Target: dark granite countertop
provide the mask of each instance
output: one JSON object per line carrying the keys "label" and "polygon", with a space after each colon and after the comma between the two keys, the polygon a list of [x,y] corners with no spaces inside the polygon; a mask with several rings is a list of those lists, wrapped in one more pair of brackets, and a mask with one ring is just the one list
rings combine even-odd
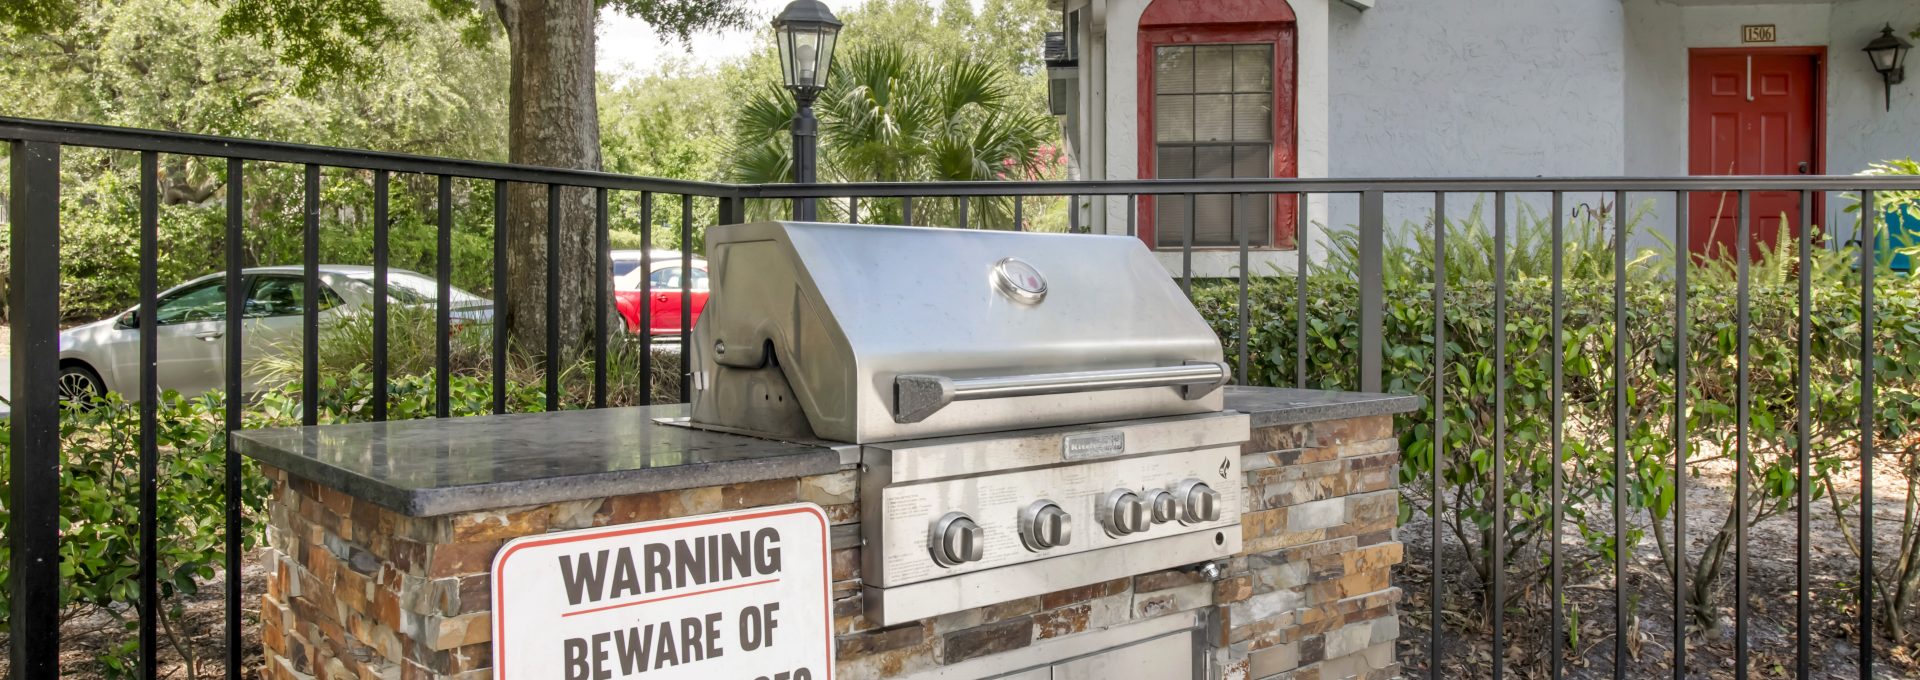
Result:
{"label": "dark granite countertop", "polygon": [[1252,428],[1409,412],[1420,408],[1421,400],[1416,396],[1281,388],[1228,386],[1225,390],[1225,408],[1250,414]]}
{"label": "dark granite countertop", "polygon": [[[656,406],[242,431],[234,434],[237,452],[409,516],[428,516],[599,497],[832,473],[845,468],[840,452],[826,446],[791,443],[661,424],[654,419],[684,417],[690,409],[684,404]],[[1417,397],[1294,389],[1227,387],[1225,407],[1251,415],[1253,428],[1398,413],[1419,408]]]}
{"label": "dark granite countertop", "polygon": [[654,418],[687,416],[686,404],[242,431],[234,434],[237,452],[408,516],[429,516],[571,500],[831,473],[841,469],[841,455],[832,449],[658,424]]}

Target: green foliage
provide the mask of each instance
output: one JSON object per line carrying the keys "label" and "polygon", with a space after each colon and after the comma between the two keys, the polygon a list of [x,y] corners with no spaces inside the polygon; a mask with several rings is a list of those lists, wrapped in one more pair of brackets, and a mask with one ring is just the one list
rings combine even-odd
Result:
{"label": "green foliage", "polygon": [[[105,613],[131,628],[137,621],[139,549],[139,485],[139,408],[112,395],[87,409],[64,408],[61,414],[62,463],[60,473],[60,602],[67,610],[86,609]],[[158,611],[163,632],[178,628],[167,623],[180,617],[182,598],[193,595],[210,580],[219,576],[224,558],[225,441],[218,395],[189,399],[170,392],[162,397],[156,416],[157,467],[157,582],[162,604]],[[242,547],[247,551],[259,543],[268,484],[251,460],[241,461]],[[105,652],[101,660],[110,678],[132,676],[136,649],[132,640]],[[284,425],[294,422],[257,417],[248,420],[251,426]],[[0,442],[10,442],[11,420],[0,419]],[[0,480],[0,500],[10,499],[10,480]],[[8,464],[12,448],[0,446],[0,467]],[[6,526],[10,514],[0,501],[0,527]],[[0,544],[0,573],[5,571],[5,546]],[[0,607],[10,595],[0,588]],[[0,620],[0,633],[8,629]],[[186,646],[174,645],[192,655]]]}
{"label": "green foliage", "polygon": [[[1727,263],[1697,263],[1689,270],[1687,427],[1691,447],[1687,470],[1675,470],[1672,427],[1675,365],[1673,256],[1659,252],[1633,253],[1621,275],[1622,316],[1616,324],[1610,208],[1572,220],[1564,230],[1561,361],[1553,359],[1552,243],[1549,220],[1521,209],[1509,235],[1505,299],[1498,299],[1491,267],[1496,245],[1479,211],[1448,224],[1443,437],[1435,437],[1432,226],[1411,225],[1386,240],[1384,380],[1386,391],[1418,395],[1430,402],[1401,418],[1403,514],[1432,514],[1436,500],[1445,508],[1436,518],[1459,544],[1467,546],[1476,575],[1487,580],[1496,568],[1509,573],[1508,606],[1531,595],[1546,573],[1556,471],[1563,484],[1565,534],[1605,558],[1636,545],[1650,532],[1671,579],[1678,560],[1670,533],[1677,475],[1698,476],[1705,466],[1737,457],[1737,272]],[[1796,252],[1763,252],[1749,274],[1750,320],[1746,365],[1751,389],[1747,446],[1749,513],[1706,528],[1709,546],[1688,558],[1689,604],[1700,627],[1717,625],[1721,559],[1739,522],[1749,526],[1792,509],[1798,487],[1795,446],[1807,436],[1816,462],[1812,483],[1817,499],[1829,494],[1857,439],[1858,277],[1848,253],[1812,252],[1811,431],[1797,431],[1795,403],[1798,352]],[[1920,382],[1920,288],[1910,279],[1888,275],[1877,278],[1875,341],[1882,451],[1919,446],[1909,429],[1920,416],[1912,391]],[[1358,297],[1355,242],[1337,235],[1327,263],[1310,271],[1306,301],[1306,386],[1334,389],[1357,387]],[[1249,375],[1255,384],[1295,385],[1295,281],[1259,278],[1251,286]],[[1236,355],[1237,288],[1199,288],[1195,302]],[[1627,528],[1627,546],[1614,545],[1611,506],[1617,494],[1635,520]],[[1563,424],[1562,466],[1552,465],[1553,424]],[[1556,417],[1552,376],[1560,371],[1563,417]],[[1493,326],[1496,304],[1506,311],[1504,346]],[[1624,424],[1614,420],[1617,384],[1623,386]],[[1623,342],[1625,374],[1614,373],[1616,342]],[[1615,455],[1624,455],[1627,477],[1614,483]],[[1497,534],[1509,548],[1497,563],[1491,549]],[[1504,402],[1496,400],[1496,375],[1504,375]],[[1437,499],[1431,485],[1437,464],[1442,489]],[[1505,526],[1492,522],[1498,506],[1506,508]],[[1496,405],[1505,407],[1504,431],[1496,421]],[[1503,465],[1494,464],[1496,444],[1504,445]]]}
{"label": "green foliage", "polygon": [[[74,23],[0,42],[0,84],[14,115],[484,159],[504,157],[505,67],[499,49],[462,47],[446,27],[422,23],[420,40],[395,47],[381,78],[363,83],[327,84],[309,96],[297,93],[297,74],[250,42],[221,37],[217,6],[206,0],[122,0],[78,6]],[[62,312],[70,320],[88,320],[126,308],[136,300],[138,263],[138,157],[133,154],[70,148],[63,153]],[[157,187],[161,204],[157,258],[162,286],[224,269],[226,168],[221,160],[161,155]],[[246,166],[243,258],[249,265],[298,263],[301,255],[300,167],[252,162]],[[371,262],[372,174],[329,170],[323,178],[322,245],[324,262]],[[392,265],[432,273],[436,206],[432,178],[397,174],[392,182]],[[457,181],[454,285],[485,291],[490,280],[492,185]],[[423,0],[395,0],[388,9],[415,18],[429,11]]]}
{"label": "green foliage", "polygon": [[[116,313],[137,301],[139,261],[136,156],[76,151],[95,160],[94,172],[76,180],[76,199],[62,200],[62,314],[70,320],[90,320]],[[241,252],[246,266],[296,264],[302,261],[304,222],[299,168],[263,165],[247,172],[247,216]],[[162,207],[160,214],[156,259],[162,287],[225,268],[225,206],[219,200]],[[373,247],[372,172],[328,171],[322,179],[322,219],[322,263],[371,263]],[[392,178],[388,241],[390,266],[430,274],[436,270],[437,209],[433,178],[409,175]],[[492,280],[492,183],[455,181],[451,284],[485,294],[490,292]],[[207,178],[210,184],[224,185],[224,171]]]}
{"label": "green foliage", "polygon": [[[139,408],[111,393],[87,408],[64,408],[61,413],[60,602],[67,618],[86,612],[101,612],[132,628],[137,622],[139,547],[139,459]],[[198,652],[176,634],[185,599],[223,575],[225,476],[224,398],[217,393],[189,399],[168,391],[157,406],[157,541],[163,641],[191,660]],[[346,322],[324,335],[318,410],[320,424],[370,421],[374,381],[355,349],[366,347],[371,335],[368,324]],[[390,337],[394,376],[389,382],[388,418],[395,421],[435,417],[431,319],[397,313]],[[482,328],[457,343],[449,381],[449,414],[456,417],[492,413],[492,377],[478,348],[490,344]],[[242,412],[245,429],[298,426],[303,410],[299,383],[287,383],[256,396]],[[242,549],[250,550],[260,543],[270,485],[251,458],[241,458]],[[608,404],[616,406],[638,404],[640,342],[622,335],[610,347]],[[544,380],[533,361],[513,360],[506,401],[510,413],[545,410]],[[656,404],[678,401],[678,354],[662,351],[653,355],[652,397]],[[584,362],[562,369],[562,408],[578,408],[588,403],[592,365]],[[98,660],[108,677],[132,677],[137,649],[133,640],[102,652]],[[4,537],[10,518],[10,480],[0,477],[0,583],[6,582],[9,547]],[[0,418],[0,469],[9,465],[11,420]],[[298,375],[296,358],[265,361],[269,374]],[[0,611],[7,607],[8,591],[0,587]],[[0,618],[0,634],[9,630]]]}
{"label": "green foliage", "polygon": [[[1059,125],[1045,113],[1046,79],[1038,55],[1044,32],[1058,17],[1040,0],[987,0],[977,13],[967,1],[874,0],[842,14],[847,26],[836,50],[833,76],[814,107],[819,121],[819,179],[823,182],[876,181],[989,180],[1045,178],[1056,176],[1061,146]],[[786,182],[792,179],[789,128],[796,104],[782,87],[772,42],[766,39],[747,61],[721,69],[721,80],[737,102],[728,109],[732,129],[719,157],[727,159],[721,178],[751,182]],[[975,198],[968,205],[970,226],[1013,227],[1014,200],[1006,198]],[[1026,229],[1063,229],[1066,205],[1058,198],[1027,198],[1022,207]],[[912,206],[916,224],[958,224],[959,201],[920,199]],[[905,223],[900,199],[868,199],[859,204],[861,222]],[[748,201],[750,217],[785,217],[787,201]],[[824,201],[819,208],[826,218],[843,218],[849,206],[843,201]]]}
{"label": "green foliage", "polygon": [[[726,123],[735,105],[732,71],[721,69],[694,69],[681,64],[670,64],[643,76],[624,79],[601,78],[599,94],[602,146],[606,171],[635,175],[709,181],[722,180]],[[655,195],[650,223],[653,248],[675,249],[680,248],[681,196]],[[640,248],[646,241],[640,233],[641,201],[634,197],[624,197],[610,206],[612,223],[630,231],[631,240],[614,239],[616,248]],[[695,199],[693,241],[695,251],[703,250],[704,228],[717,220],[717,200]]]}
{"label": "green foliage", "polygon": [[[415,31],[428,29],[459,34],[461,44],[480,47],[495,42],[508,7],[485,0],[428,0],[433,14],[411,21],[385,0],[224,0],[227,9],[219,18],[224,35],[253,37],[299,73],[298,84],[303,91],[311,91],[328,82],[369,80],[382,73],[394,49],[416,41]],[[594,8],[608,7],[640,18],[664,33],[687,43],[695,31],[745,25],[747,16],[738,0],[595,0]]]}
{"label": "green foliage", "polygon": [[[1896,216],[1904,217],[1908,225],[1920,225],[1920,191],[1880,191],[1874,195],[1880,214],[1890,221]],[[1902,238],[1896,238],[1883,222],[1875,233],[1875,255],[1883,265],[1890,263],[1896,255],[1904,255],[1910,259],[1920,259],[1920,236],[1909,230]],[[1920,175],[1920,162],[1907,158],[1871,163],[1863,175]],[[1856,213],[1860,210],[1859,195],[1847,192],[1844,196],[1850,203],[1844,209]]]}
{"label": "green foliage", "polygon": [[[1050,145],[1057,135],[1057,125],[1044,112],[1017,95],[1015,73],[971,57],[937,55],[916,50],[896,41],[873,45],[851,46],[834,59],[832,78],[817,102],[821,181],[984,181],[1028,178],[1047,174],[1057,160]],[[796,107],[793,97],[772,80],[749,89],[735,119],[732,178],[751,183],[793,181],[789,127]],[[1012,226],[1011,201],[980,199],[974,218],[977,224]],[[868,221],[903,223],[900,202],[888,200],[863,206]],[[915,212],[915,223],[932,224],[958,220],[924,209]],[[773,211],[780,206],[758,205],[760,210]]]}

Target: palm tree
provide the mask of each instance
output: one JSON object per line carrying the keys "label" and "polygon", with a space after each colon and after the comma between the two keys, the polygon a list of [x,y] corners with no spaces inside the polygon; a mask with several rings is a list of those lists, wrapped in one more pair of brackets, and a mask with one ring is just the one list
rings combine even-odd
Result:
{"label": "palm tree", "polygon": [[[968,56],[936,57],[891,42],[851,48],[834,62],[829,87],[817,100],[821,182],[898,181],[993,181],[1047,176],[1057,163],[1057,125],[1038,102],[1028,102],[1015,95],[1014,74]],[[776,81],[750,91],[735,120],[731,174],[736,181],[751,183],[792,182],[792,164],[789,128],[796,104]],[[1013,228],[1013,199],[974,198],[969,203],[969,224],[986,227]],[[959,200],[915,201],[912,218],[915,224],[956,224]],[[902,205],[898,199],[866,199],[860,203],[861,222],[902,224]],[[748,210],[756,219],[786,215],[785,201],[752,204]],[[823,217],[845,215],[846,203],[827,201],[820,206]]]}

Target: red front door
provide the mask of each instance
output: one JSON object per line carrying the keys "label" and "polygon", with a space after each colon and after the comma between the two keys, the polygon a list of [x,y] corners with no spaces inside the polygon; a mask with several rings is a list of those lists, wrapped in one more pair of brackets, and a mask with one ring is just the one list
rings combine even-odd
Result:
{"label": "red front door", "polygon": [[[1742,51],[1724,50],[1694,50],[1689,59],[1689,173],[1693,175],[1773,175],[1816,174],[1821,171],[1818,151],[1819,53],[1788,49]],[[1735,252],[1739,213],[1739,194],[1703,192],[1691,194],[1689,248],[1696,255],[1725,258]],[[1799,192],[1753,192],[1750,241],[1757,256],[1760,246],[1776,243],[1783,233],[1794,239],[1801,229]]]}

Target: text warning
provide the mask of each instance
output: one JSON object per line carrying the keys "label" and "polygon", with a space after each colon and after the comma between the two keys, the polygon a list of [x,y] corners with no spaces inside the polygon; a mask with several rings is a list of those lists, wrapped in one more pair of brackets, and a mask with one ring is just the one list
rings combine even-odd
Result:
{"label": "text warning", "polygon": [[505,544],[493,561],[493,660],[497,679],[615,680],[621,678],[669,679],[830,680],[833,675],[828,523],[817,505],[799,504],[526,537]]}

